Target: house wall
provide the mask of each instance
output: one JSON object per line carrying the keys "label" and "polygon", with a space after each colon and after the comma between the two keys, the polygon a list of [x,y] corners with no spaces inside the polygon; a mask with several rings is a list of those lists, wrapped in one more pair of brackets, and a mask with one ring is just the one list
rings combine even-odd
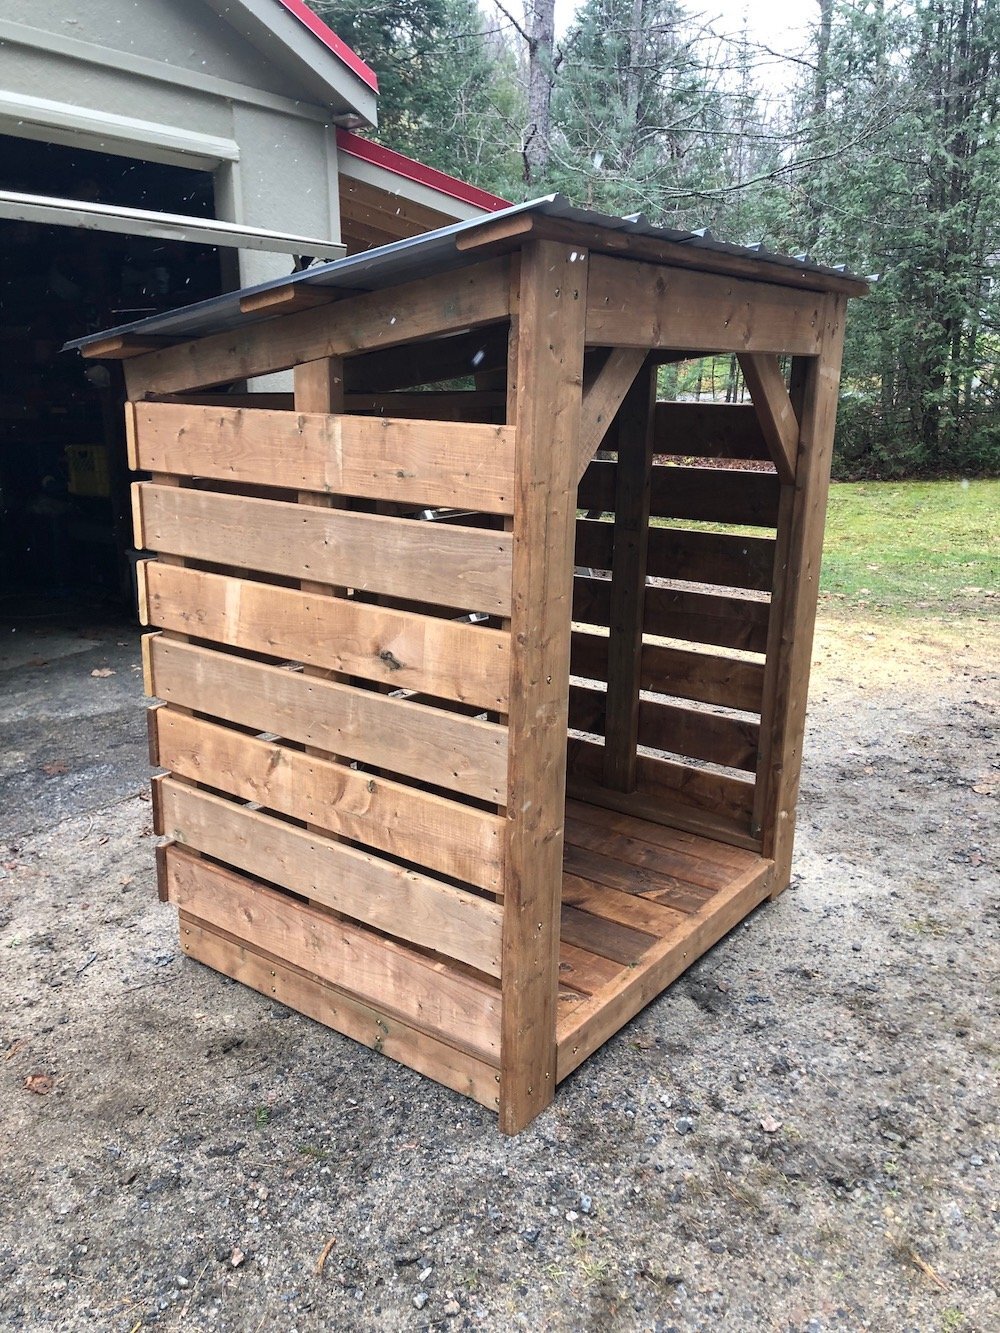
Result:
{"label": "house wall", "polygon": [[[21,0],[0,0],[0,132],[216,171],[216,215],[230,221],[340,240],[336,143],[331,110],[295,99],[302,91],[295,81],[269,62],[201,0],[94,0],[83,6],[75,0],[47,0],[28,16]],[[241,251],[233,281],[245,286],[284,274],[290,270],[289,256]],[[115,137],[102,132],[100,115],[130,118],[145,123]],[[63,104],[62,109],[33,105],[27,118],[18,102],[23,97]],[[217,153],[209,141],[189,136],[208,136],[229,144]],[[52,194],[60,193],[59,181],[52,181]],[[65,104],[81,113],[65,115]]]}

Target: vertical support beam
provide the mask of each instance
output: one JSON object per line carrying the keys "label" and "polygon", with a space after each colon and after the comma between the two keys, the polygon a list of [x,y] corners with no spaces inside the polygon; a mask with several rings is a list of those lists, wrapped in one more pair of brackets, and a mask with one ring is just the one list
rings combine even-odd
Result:
{"label": "vertical support beam", "polygon": [[769,626],[753,829],[763,837],[763,852],[775,861],[773,897],[789,883],[823,540],[837,407],[846,299],[829,294],[825,299],[825,316],[819,357],[798,359],[793,363],[792,400],[801,424],[794,482],[781,488],[771,612]]}
{"label": "vertical support beam", "polygon": [[617,416],[618,444],[605,737],[604,782],[607,787],[624,792],[634,791],[638,736],[639,688],[653,452],[657,366],[647,359],[628,392]]}
{"label": "vertical support beam", "polygon": [[516,338],[514,415],[516,442],[508,786],[503,929],[500,1128],[516,1134],[553,1100],[556,1082],[556,1012],[565,794],[565,762],[574,542],[588,264],[585,252],[553,241],[530,241],[522,248],[518,316],[511,333]]}

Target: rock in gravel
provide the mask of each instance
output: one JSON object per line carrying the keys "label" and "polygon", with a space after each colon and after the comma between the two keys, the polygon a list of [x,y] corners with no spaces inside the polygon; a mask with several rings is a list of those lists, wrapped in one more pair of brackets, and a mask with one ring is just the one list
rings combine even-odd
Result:
{"label": "rock in gravel", "polygon": [[461,1306],[457,1300],[450,1300],[443,1306],[443,1314],[447,1317],[452,1318],[458,1316],[461,1312]]}
{"label": "rock in gravel", "polygon": [[429,1297],[428,1293],[424,1291],[420,1291],[414,1295],[412,1303],[417,1310],[422,1310],[427,1304]]}
{"label": "rock in gravel", "polygon": [[682,1117],[675,1122],[675,1129],[678,1134],[683,1135],[691,1133],[695,1129],[694,1121],[689,1117]]}
{"label": "rock in gravel", "polygon": [[592,1210],[592,1199],[590,1195],[584,1194],[580,1198],[580,1211],[586,1215],[590,1214]]}

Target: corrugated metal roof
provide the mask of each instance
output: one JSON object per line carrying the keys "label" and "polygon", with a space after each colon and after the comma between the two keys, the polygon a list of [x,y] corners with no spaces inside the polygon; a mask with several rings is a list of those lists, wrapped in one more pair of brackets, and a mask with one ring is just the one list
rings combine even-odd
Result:
{"label": "corrugated metal roof", "polygon": [[676,243],[709,254],[737,256],[819,278],[854,278],[843,269],[816,265],[807,255],[789,256],[771,252],[759,245],[741,246],[719,241],[707,230],[691,232],[653,225],[643,214],[615,217],[575,207],[563,196],[556,194],[393,243],[195,304],[81,338],[66,344],[67,348],[81,348],[95,342],[133,332],[161,337],[194,338],[226,331],[261,317],[240,312],[242,297],[293,284],[298,285],[374,291],[421,277],[481,262],[479,253],[457,250],[456,241],[460,235],[514,216],[530,214],[622,233]]}

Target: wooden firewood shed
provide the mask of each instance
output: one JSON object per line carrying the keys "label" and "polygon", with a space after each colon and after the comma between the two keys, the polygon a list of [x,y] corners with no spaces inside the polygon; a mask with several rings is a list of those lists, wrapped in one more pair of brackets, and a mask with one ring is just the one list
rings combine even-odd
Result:
{"label": "wooden firewood shed", "polygon": [[[145,668],[153,760],[160,895],[177,905],[185,953],[498,1111],[501,1129],[517,1133],[554,1099],[557,1084],[789,877],[846,302],[864,282],[812,263],[575,210],[556,197],[381,248],[81,342],[85,357],[125,359],[130,466],[145,477],[134,485],[136,547],[157,553],[139,568]],[[736,354],[753,404],[657,401],[658,367],[711,353]],[[254,377],[292,369],[294,393],[252,392]]]}

